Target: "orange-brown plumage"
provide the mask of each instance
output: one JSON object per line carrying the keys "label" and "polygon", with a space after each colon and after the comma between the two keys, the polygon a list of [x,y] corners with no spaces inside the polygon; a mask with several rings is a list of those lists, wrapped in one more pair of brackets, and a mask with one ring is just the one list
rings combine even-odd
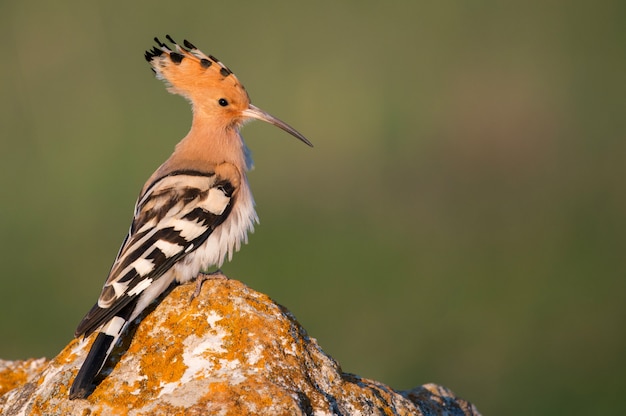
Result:
{"label": "orange-brown plumage", "polygon": [[205,54],[185,39],[185,47],[178,45],[168,34],[167,39],[174,44],[174,50],[155,38],[159,48],[146,52],[146,58],[159,78],[166,83],[168,91],[183,96],[191,102],[193,110],[192,126],[188,134],[176,147],[174,154],[153,175],[148,182],[183,165],[205,165],[207,161],[232,163],[243,172],[249,168],[248,152],[238,131],[246,120],[254,118],[273,124],[290,133],[310,146],[313,146],[306,138],[285,123],[251,105],[247,92],[232,71],[213,56]]}

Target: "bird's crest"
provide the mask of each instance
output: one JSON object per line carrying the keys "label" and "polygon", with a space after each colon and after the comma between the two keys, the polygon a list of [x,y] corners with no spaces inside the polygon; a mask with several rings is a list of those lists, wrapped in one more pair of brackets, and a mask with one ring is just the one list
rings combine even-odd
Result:
{"label": "bird's crest", "polygon": [[184,96],[193,101],[195,94],[211,88],[234,88],[239,89],[247,96],[245,89],[230,69],[213,56],[205,54],[185,39],[182,47],[167,34],[166,39],[173,44],[173,49],[155,37],[156,46],[145,52],[145,58],[151,65],[158,78],[166,82],[169,91]]}

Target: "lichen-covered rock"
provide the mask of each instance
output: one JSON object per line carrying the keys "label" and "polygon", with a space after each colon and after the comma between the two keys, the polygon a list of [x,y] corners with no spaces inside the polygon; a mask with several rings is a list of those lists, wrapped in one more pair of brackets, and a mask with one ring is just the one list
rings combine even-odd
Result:
{"label": "lichen-covered rock", "polygon": [[470,403],[456,397],[447,389],[433,385],[425,385],[406,392],[397,392],[383,384],[342,372],[338,364],[321,350],[316,341],[310,338],[289,311],[273,302],[270,298],[234,280],[210,280],[204,283],[201,294],[190,303],[193,285],[176,287],[136,328],[135,333],[126,337],[130,341],[116,349],[105,375],[87,399],[70,401],[68,395],[69,387],[93,340],[73,340],[54,360],[19,362],[13,366],[16,376],[12,377],[0,366],[0,385],[4,394],[0,398],[0,414],[5,415],[243,415],[251,414],[294,415],[479,415]]}
{"label": "lichen-covered rock", "polygon": [[39,359],[31,359],[24,361],[9,361],[0,359],[0,407],[2,404],[2,399],[5,393],[25,384],[33,379],[47,363],[46,358],[41,358]]}

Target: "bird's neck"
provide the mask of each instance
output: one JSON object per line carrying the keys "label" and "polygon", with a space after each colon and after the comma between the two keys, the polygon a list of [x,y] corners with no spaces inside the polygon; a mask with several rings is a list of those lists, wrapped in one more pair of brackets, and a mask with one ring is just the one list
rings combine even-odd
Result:
{"label": "bird's neck", "polygon": [[246,172],[251,166],[251,162],[247,148],[236,128],[225,128],[217,126],[202,120],[198,121],[194,119],[191,129],[182,141],[178,143],[173,154],[153,174],[145,184],[142,193],[157,179],[179,170],[195,170],[201,172],[212,172],[216,166],[225,162],[233,164],[241,174],[242,184],[247,184]]}
{"label": "bird's neck", "polygon": [[226,162],[234,164],[243,174],[247,169],[246,154],[247,150],[244,142],[239,133],[237,128],[233,127],[226,127],[204,120],[194,119],[191,129],[185,138],[177,145],[174,153],[178,159],[198,162],[203,163],[209,162],[215,164]]}

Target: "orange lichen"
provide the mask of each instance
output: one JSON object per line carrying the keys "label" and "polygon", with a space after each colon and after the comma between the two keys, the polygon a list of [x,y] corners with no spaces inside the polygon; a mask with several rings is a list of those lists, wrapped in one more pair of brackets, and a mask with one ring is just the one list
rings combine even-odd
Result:
{"label": "orange lichen", "polygon": [[24,384],[31,380],[46,363],[46,359],[31,359],[24,361],[0,361],[0,396],[7,392]]}

